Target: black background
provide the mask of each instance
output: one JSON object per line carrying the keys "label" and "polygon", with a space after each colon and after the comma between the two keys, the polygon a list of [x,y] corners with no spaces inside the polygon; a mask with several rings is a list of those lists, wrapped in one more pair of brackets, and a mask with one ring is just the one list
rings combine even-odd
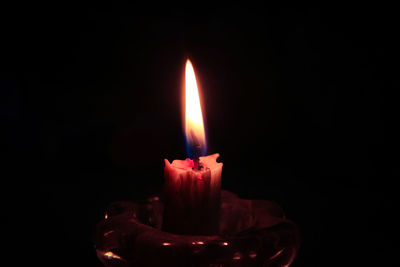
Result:
{"label": "black background", "polygon": [[270,199],[278,202],[301,229],[303,244],[293,266],[392,266],[398,247],[394,218],[399,209],[394,200],[397,193],[395,182],[400,173],[399,159],[398,104],[398,20],[395,8],[370,6],[286,7],[228,5],[223,8],[202,6],[181,8],[145,8],[134,5],[35,5],[1,8],[1,70],[0,74],[3,163],[1,179],[2,203],[2,257],[13,260],[12,266],[101,266],[96,257],[91,239],[95,225],[102,217],[105,206],[112,201],[140,199],[160,191],[163,183],[163,159],[185,158],[185,147],[181,117],[180,88],[186,57],[192,59],[200,85],[207,130],[209,153],[219,152],[224,166],[222,187],[237,193],[242,197]]}

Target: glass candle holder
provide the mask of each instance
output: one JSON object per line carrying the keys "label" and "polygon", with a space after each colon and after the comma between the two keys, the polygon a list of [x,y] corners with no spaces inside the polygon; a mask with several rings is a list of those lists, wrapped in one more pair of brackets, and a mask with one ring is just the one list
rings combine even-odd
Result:
{"label": "glass candle holder", "polygon": [[299,231],[295,224],[286,218],[282,209],[275,202],[263,200],[251,200],[241,199],[231,192],[221,190],[221,206],[219,222],[219,234],[214,236],[202,236],[178,235],[162,231],[163,207],[162,199],[157,195],[136,203],[124,201],[111,203],[106,209],[104,219],[97,224],[94,239],[97,256],[106,267],[155,266],[268,266],[278,267],[289,266],[295,258],[300,244]]}

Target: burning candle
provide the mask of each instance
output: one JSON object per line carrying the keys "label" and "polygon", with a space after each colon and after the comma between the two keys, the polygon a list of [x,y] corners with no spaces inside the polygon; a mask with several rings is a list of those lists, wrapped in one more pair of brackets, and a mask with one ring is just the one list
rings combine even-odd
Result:
{"label": "burning candle", "polygon": [[204,235],[211,235],[218,233],[218,227],[220,203],[220,191],[221,185],[222,163],[217,162],[218,154],[204,156],[206,152],[206,141],[200,101],[195,74],[191,62],[187,59],[185,73],[185,132],[189,157],[185,160],[174,160],[171,164],[166,158],[164,173],[165,182],[164,187],[164,203],[163,230],[177,234]]}

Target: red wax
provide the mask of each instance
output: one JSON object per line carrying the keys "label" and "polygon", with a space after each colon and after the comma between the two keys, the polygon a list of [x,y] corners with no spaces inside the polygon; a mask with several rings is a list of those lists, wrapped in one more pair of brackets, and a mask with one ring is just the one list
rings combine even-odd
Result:
{"label": "red wax", "polygon": [[189,159],[183,160],[175,160],[171,163],[165,159],[164,179],[165,177],[164,193],[164,203],[163,230],[169,232],[179,234],[202,235],[210,235],[217,234],[218,230],[218,225],[220,202],[221,176],[223,164],[216,161],[220,154],[214,154],[204,157],[200,157],[200,163],[202,167],[200,170],[193,170],[193,161]]}

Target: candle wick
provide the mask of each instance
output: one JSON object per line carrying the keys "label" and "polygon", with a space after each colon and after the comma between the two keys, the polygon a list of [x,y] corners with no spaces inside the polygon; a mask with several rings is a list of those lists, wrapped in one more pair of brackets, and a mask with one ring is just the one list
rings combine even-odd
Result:
{"label": "candle wick", "polygon": [[193,169],[196,170],[201,170],[201,165],[199,161],[200,147],[200,146],[196,145],[198,146],[195,146],[194,150],[193,161],[194,165]]}
{"label": "candle wick", "polygon": [[193,130],[190,130],[190,134],[192,138],[194,146],[193,147],[193,161],[194,165],[193,169],[196,170],[201,170],[202,167],[199,160],[200,155],[201,151],[201,147],[199,142],[195,135],[194,136]]}

